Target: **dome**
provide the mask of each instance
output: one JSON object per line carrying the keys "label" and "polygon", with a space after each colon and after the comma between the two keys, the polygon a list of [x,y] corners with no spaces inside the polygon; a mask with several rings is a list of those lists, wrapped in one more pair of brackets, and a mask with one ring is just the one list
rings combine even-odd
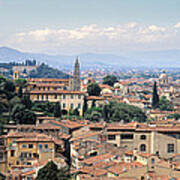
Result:
{"label": "dome", "polygon": [[121,84],[118,82],[114,84],[114,88],[122,88],[123,87],[122,84]]}
{"label": "dome", "polygon": [[167,78],[167,74],[163,73],[164,74],[161,74],[159,78],[162,79],[166,79]]}
{"label": "dome", "polygon": [[104,94],[111,94],[113,92],[109,89],[106,88],[102,90],[101,93]]}

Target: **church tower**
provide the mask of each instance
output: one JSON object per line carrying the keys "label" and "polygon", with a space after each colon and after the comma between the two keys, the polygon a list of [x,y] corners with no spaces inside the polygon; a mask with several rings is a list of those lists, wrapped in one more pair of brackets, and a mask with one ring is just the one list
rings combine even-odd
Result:
{"label": "church tower", "polygon": [[75,63],[73,77],[73,90],[75,91],[79,91],[80,89],[80,83],[81,85],[80,78],[80,67],[78,59],[78,58],[77,56]]}

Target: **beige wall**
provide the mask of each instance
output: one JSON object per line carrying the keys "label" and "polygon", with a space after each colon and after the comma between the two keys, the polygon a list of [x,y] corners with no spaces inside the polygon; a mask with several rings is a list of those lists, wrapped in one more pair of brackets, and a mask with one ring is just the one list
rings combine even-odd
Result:
{"label": "beige wall", "polygon": [[[55,102],[59,102],[61,103],[61,107],[62,111],[64,109],[68,111],[71,109],[71,104],[73,104],[73,109],[78,108],[79,104],[80,106],[79,111],[81,116],[83,111],[84,95],[82,94],[43,94],[43,98],[44,97],[42,100],[42,94],[31,94],[30,97],[31,100],[34,101],[44,101]],[[65,104],[65,108],[64,106]]]}

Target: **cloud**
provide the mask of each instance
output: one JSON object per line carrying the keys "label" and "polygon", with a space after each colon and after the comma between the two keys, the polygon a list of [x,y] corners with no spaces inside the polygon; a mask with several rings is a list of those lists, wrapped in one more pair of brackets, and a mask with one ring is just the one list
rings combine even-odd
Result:
{"label": "cloud", "polygon": [[144,48],[156,48],[161,47],[167,45],[167,48],[172,48],[180,44],[179,31],[177,28],[180,27],[180,23],[178,23],[172,27],[163,27],[156,25],[149,25],[139,24],[135,22],[131,22],[124,24],[119,24],[115,26],[111,26],[103,27],[96,24],[92,24],[84,26],[77,28],[66,29],[66,28],[53,29],[49,28],[40,29],[36,29],[32,31],[22,32],[15,34],[8,39],[7,38],[6,44],[12,47],[19,48],[23,50],[30,51],[42,52],[55,53],[76,53],[94,51],[105,52],[103,51],[113,52],[117,52],[121,49],[122,50],[144,50]]}
{"label": "cloud", "polygon": [[176,24],[173,26],[176,28],[180,28],[180,22]]}

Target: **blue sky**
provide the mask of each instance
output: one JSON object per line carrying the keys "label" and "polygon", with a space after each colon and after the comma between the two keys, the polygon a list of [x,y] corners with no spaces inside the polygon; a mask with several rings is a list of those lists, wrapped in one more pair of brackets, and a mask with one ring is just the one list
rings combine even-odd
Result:
{"label": "blue sky", "polygon": [[[170,49],[174,48],[178,49],[180,44],[177,38],[179,34],[180,10],[180,0],[98,0],[0,0],[0,46],[9,46],[26,51],[37,52],[57,53],[60,51],[65,54],[89,51],[97,51],[101,53],[105,50],[109,52],[118,54],[119,48],[125,51],[140,50],[147,50],[148,48],[152,50],[161,49]],[[132,28],[128,29],[126,25],[134,23],[133,30]],[[144,37],[139,37],[139,31],[145,33]],[[108,28],[111,28],[111,33],[107,34]],[[138,41],[134,42],[133,34]],[[166,47],[166,41],[171,43]],[[64,40],[63,38],[56,39],[60,36],[64,36]],[[147,42],[142,42],[143,39],[147,39]],[[132,47],[136,45],[137,49]],[[159,41],[155,41],[158,37]],[[151,38],[153,42],[149,42]],[[107,42],[106,46],[103,42]],[[71,46],[67,46],[70,42]],[[147,30],[150,26],[150,31]],[[89,32],[88,26],[91,30]],[[86,29],[89,34],[87,35]],[[38,49],[36,46],[38,43]],[[131,43],[131,38],[133,38]]]}

